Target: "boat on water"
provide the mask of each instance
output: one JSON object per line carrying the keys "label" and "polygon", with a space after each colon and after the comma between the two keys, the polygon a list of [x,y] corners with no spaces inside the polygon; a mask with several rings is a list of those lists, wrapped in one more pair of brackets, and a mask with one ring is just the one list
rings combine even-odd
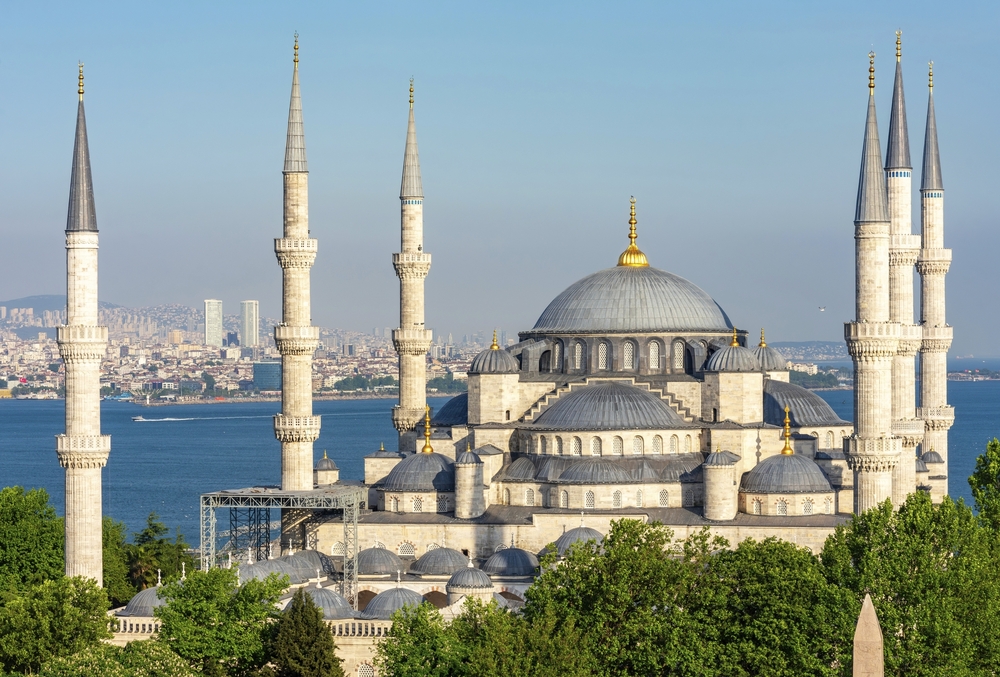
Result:
{"label": "boat on water", "polygon": [[133,416],[132,419],[133,422],[139,422],[146,421],[146,420],[143,416],[139,415],[137,416]]}

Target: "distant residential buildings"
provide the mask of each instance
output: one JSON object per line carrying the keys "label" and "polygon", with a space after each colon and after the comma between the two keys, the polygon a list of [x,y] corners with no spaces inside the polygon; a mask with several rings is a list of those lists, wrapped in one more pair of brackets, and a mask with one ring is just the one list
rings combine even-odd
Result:
{"label": "distant residential buildings", "polygon": [[223,347],[223,315],[222,300],[208,299],[204,301],[204,344],[208,346]]}

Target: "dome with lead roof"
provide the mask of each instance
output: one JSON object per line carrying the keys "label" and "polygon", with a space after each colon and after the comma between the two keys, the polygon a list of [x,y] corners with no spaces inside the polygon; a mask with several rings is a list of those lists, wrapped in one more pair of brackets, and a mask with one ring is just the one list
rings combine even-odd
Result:
{"label": "dome with lead roof", "polygon": [[582,542],[595,541],[599,546],[603,541],[604,535],[594,529],[585,526],[581,526],[567,531],[555,542],[556,551],[560,557],[564,557],[574,543]]}
{"label": "dome with lead roof", "polygon": [[534,575],[538,569],[539,565],[538,558],[532,553],[516,547],[508,547],[497,551],[487,559],[482,568],[485,573],[496,576],[512,576],[517,577]]}
{"label": "dome with lead roof", "polygon": [[457,589],[493,589],[493,584],[488,574],[481,570],[473,566],[467,565],[466,567],[454,573],[448,581],[446,585],[446,590],[451,591]]}
{"label": "dome with lead roof", "polygon": [[375,547],[362,550],[358,553],[357,564],[357,573],[361,575],[395,575],[399,572],[406,571],[407,567],[397,555],[388,549],[380,547]]}
{"label": "dome with lead roof", "polygon": [[437,453],[416,453],[405,458],[394,467],[382,482],[381,488],[385,491],[408,492],[447,492],[454,491],[454,462],[449,458]]}
{"label": "dome with lead roof", "polygon": [[810,459],[802,455],[781,453],[765,459],[743,476],[740,487],[741,491],[748,493],[770,494],[781,493],[827,493],[833,491],[828,479],[818,465]]}
{"label": "dome with lead roof", "polygon": [[309,587],[305,589],[305,594],[309,595],[316,606],[322,611],[324,619],[330,620],[352,618],[355,616],[354,611],[348,603],[346,599],[334,591],[326,588]]}
{"label": "dome with lead roof", "polygon": [[428,575],[449,575],[468,566],[468,557],[459,551],[445,547],[427,551],[411,565],[410,572]]}
{"label": "dome with lead roof", "polygon": [[407,588],[397,587],[381,592],[371,599],[360,617],[365,620],[390,620],[394,612],[405,606],[417,607],[425,601],[420,594]]}
{"label": "dome with lead roof", "polygon": [[680,415],[658,396],[647,390],[622,381],[599,381],[570,391],[545,408],[529,426],[536,429],[577,431],[590,430],[618,430],[671,429],[689,427]]}

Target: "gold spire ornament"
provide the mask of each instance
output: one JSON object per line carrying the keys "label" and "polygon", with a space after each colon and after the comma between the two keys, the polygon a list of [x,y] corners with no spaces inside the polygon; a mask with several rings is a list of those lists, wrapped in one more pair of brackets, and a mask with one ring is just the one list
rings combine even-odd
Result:
{"label": "gold spire ornament", "polygon": [[734,325],[733,330],[733,336],[729,347],[737,347],[740,345],[738,339],[738,330]]}
{"label": "gold spire ornament", "polygon": [[499,346],[497,340],[497,331],[498,330],[494,329],[492,343],[490,347],[491,350],[499,350]]}
{"label": "gold spire ornament", "polygon": [[414,100],[414,78],[410,77],[409,100],[409,104],[411,109],[413,108]]}
{"label": "gold spire ornament", "polygon": [[875,86],[874,82],[875,78],[874,73],[875,73],[874,62],[876,56],[874,50],[869,53],[870,64],[869,73],[869,82],[870,96],[874,96],[874,90]]}
{"label": "gold spire ornament", "polygon": [[630,197],[630,230],[629,237],[630,243],[627,248],[620,256],[617,265],[623,267],[649,267],[648,261],[644,253],[637,247],[636,242],[637,237],[636,228],[635,197]]}
{"label": "gold spire ornament", "polygon": [[299,61],[298,52],[299,49],[298,40],[299,35],[296,31],[294,34],[294,55],[293,60],[296,69]]}
{"label": "gold spire ornament", "polygon": [[78,90],[79,100],[83,102],[84,94],[84,62],[78,62],[79,73],[78,76]]}
{"label": "gold spire ornament", "polygon": [[896,30],[896,57],[898,63],[901,59],[901,30]]}
{"label": "gold spire ornament", "polygon": [[785,413],[784,424],[784,446],[780,453],[784,455],[793,455],[794,451],[791,445],[791,429],[789,411],[790,413],[790,407],[786,405],[784,409]]}
{"label": "gold spire ornament", "polygon": [[765,335],[764,328],[761,328],[761,333],[759,347],[763,348],[767,347],[767,345],[765,341]]}
{"label": "gold spire ornament", "polygon": [[426,454],[434,453],[431,444],[431,427],[430,408],[428,404],[425,409],[424,433],[425,443],[421,451]]}
{"label": "gold spire ornament", "polygon": [[[929,89],[933,89],[933,61],[928,61],[929,71]],[[81,85],[81,98],[82,96],[82,83]],[[81,65],[81,74],[82,72],[82,63]],[[82,81],[82,74],[81,76],[81,83]]]}

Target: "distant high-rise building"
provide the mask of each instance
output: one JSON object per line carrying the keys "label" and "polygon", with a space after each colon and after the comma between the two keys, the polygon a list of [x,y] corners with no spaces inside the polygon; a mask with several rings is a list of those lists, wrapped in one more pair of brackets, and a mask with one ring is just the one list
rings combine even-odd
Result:
{"label": "distant high-rise building", "polygon": [[229,347],[235,347],[240,345],[239,337],[237,332],[227,332],[226,335],[225,344]]}
{"label": "distant high-rise building", "polygon": [[241,303],[240,345],[244,347],[257,347],[259,344],[259,304],[257,300],[248,300]]}
{"label": "distant high-rise building", "polygon": [[223,315],[222,300],[209,299],[204,301],[205,311],[204,338],[204,345],[211,346],[222,347],[223,343]]}
{"label": "distant high-rise building", "polygon": [[280,361],[274,360],[269,361],[255,362],[253,365],[253,387],[258,390],[267,391],[278,391],[282,390],[282,365]]}
{"label": "distant high-rise building", "polygon": [[170,330],[167,334],[167,342],[170,344],[179,345],[184,342],[183,332],[179,330]]}

